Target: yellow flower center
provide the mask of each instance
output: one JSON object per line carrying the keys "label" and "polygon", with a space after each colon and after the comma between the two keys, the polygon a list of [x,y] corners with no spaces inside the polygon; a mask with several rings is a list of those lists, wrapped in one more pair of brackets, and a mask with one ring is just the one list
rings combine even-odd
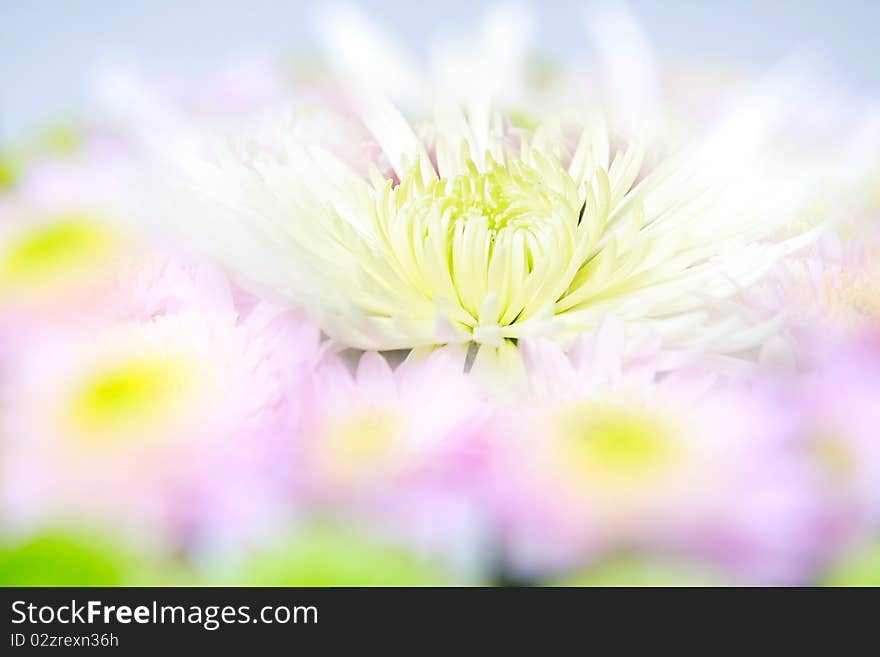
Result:
{"label": "yellow flower center", "polygon": [[875,318],[880,316],[880,291],[877,286],[878,276],[880,272],[880,268],[873,264],[857,272],[844,272],[836,287],[836,301],[833,305],[835,314],[839,316],[855,315],[859,318]]}
{"label": "yellow flower center", "polygon": [[394,456],[394,449],[398,443],[404,427],[401,416],[387,410],[367,408],[351,412],[344,417],[332,420],[323,434],[323,443],[320,458],[322,469],[333,477],[347,481],[363,478],[383,469]]}
{"label": "yellow flower center", "polygon": [[[585,250],[579,224],[583,199],[569,173],[556,161],[528,161],[512,159],[504,163],[491,162],[482,173],[471,160],[466,162],[464,172],[451,178],[424,179],[417,168],[394,188],[389,181],[373,181],[378,186],[375,211],[377,233],[383,241],[384,253],[362,253],[370,271],[383,271],[390,264],[396,276],[416,293],[410,312],[433,318],[437,311],[434,302],[441,299],[452,302],[451,319],[472,328],[478,324],[507,326],[526,319],[564,294],[578,269]],[[391,300],[377,300],[368,304],[378,312]],[[484,305],[490,291],[495,299],[490,308]],[[370,299],[384,290],[367,290]]]}
{"label": "yellow flower center", "polygon": [[439,179],[429,186],[426,196],[422,199],[428,205],[438,207],[442,213],[450,209],[454,222],[485,221],[490,232],[494,234],[504,230],[539,230],[542,224],[558,217],[572,214],[578,209],[569,207],[565,198],[550,188],[537,170],[521,162],[514,161],[508,165],[493,164],[486,173],[481,174],[474,170],[451,179]]}
{"label": "yellow flower center", "polygon": [[137,359],[108,367],[85,378],[74,395],[72,406],[73,423],[82,441],[90,444],[113,442],[139,437],[148,437],[162,424],[172,419],[186,398],[194,379],[193,372],[186,362],[171,357],[152,360]]}
{"label": "yellow flower center", "polygon": [[865,320],[880,317],[880,291],[878,291],[877,282],[880,269],[876,263],[880,252],[875,248],[858,261],[841,265],[828,265],[818,277],[808,263],[793,263],[791,272],[793,276],[787,291],[796,307],[820,313],[827,319],[840,322],[846,325],[852,324],[859,325]]}
{"label": "yellow flower center", "polygon": [[589,486],[595,485],[617,487],[649,482],[663,475],[679,462],[679,448],[665,423],[649,415],[582,402],[563,410],[553,424],[553,437],[557,451],[556,457],[571,476]]}
{"label": "yellow flower center", "polygon": [[40,225],[22,235],[8,247],[0,262],[0,287],[5,288],[39,287],[57,283],[64,284],[73,276],[94,273],[95,264],[111,257],[115,239],[111,232],[96,222],[85,218],[73,217],[64,217],[51,222]]}
{"label": "yellow flower center", "polygon": [[858,466],[857,458],[850,447],[840,438],[838,433],[826,427],[822,431],[817,431],[808,444],[811,448],[812,455],[825,470],[829,476],[839,481],[843,481],[849,478]]}

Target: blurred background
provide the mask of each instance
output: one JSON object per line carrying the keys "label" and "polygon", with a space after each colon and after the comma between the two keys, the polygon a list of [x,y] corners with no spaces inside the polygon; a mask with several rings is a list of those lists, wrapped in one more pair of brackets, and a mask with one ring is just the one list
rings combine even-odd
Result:
{"label": "blurred background", "polygon": [[[83,110],[96,70],[110,62],[151,70],[193,75],[223,61],[256,52],[301,55],[315,51],[313,19],[318,3],[286,0],[160,0],[116,2],[109,0],[0,0],[0,143],[11,141],[46,123],[64,119]],[[735,66],[761,71],[801,47],[819,53],[831,79],[855,95],[874,95],[880,88],[875,31],[880,21],[880,2],[865,0],[832,3],[822,0],[632,0],[628,3],[659,55],[668,60],[697,58],[709,65]],[[396,0],[365,0],[357,3],[416,57],[424,55],[433,34],[461,32],[475,25],[489,3],[468,0],[446,0],[428,5]],[[583,2],[563,1],[523,4],[536,16],[536,49],[550,56],[590,55],[582,20]]]}

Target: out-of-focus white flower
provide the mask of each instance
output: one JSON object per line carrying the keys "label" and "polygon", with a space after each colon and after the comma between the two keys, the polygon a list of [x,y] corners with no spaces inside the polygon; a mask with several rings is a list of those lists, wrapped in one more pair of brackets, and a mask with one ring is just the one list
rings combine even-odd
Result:
{"label": "out-of-focus white flower", "polygon": [[133,63],[108,65],[98,71],[92,84],[93,112],[102,120],[101,127],[123,138],[147,129],[173,129],[186,122],[193,121],[220,127],[236,123],[258,114],[265,108],[290,103],[294,95],[282,61],[265,53],[251,53],[238,56],[221,65],[199,74],[182,73],[178,70],[165,71],[152,69],[149,75]]}
{"label": "out-of-focus white flower", "polygon": [[429,110],[433,99],[441,97],[464,105],[487,94],[507,109],[523,110],[535,106],[536,87],[530,84],[528,60],[532,42],[532,18],[524,6],[508,4],[494,5],[486,10],[473,33],[468,35],[435,34],[429,46],[428,60],[420,63],[418,56],[402,47],[361,9],[347,1],[322,4],[316,13],[316,31],[328,64],[350,92],[365,89],[383,94],[406,109],[423,112]]}

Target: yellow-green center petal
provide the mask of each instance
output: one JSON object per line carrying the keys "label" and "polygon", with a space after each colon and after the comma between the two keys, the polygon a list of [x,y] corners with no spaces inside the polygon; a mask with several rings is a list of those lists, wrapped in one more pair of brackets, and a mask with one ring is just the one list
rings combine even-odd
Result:
{"label": "yellow-green center petal", "polygon": [[44,223],[21,235],[9,245],[0,262],[0,283],[4,287],[33,286],[85,271],[112,254],[113,238],[112,233],[98,222],[84,218],[66,217],[50,222]]}

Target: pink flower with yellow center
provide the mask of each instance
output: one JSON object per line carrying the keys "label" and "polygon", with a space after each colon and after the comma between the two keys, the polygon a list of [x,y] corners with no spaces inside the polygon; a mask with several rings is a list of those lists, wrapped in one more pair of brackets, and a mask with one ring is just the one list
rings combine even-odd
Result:
{"label": "pink flower with yellow center", "polygon": [[856,334],[868,327],[880,325],[880,287],[876,284],[880,273],[880,236],[869,222],[856,227],[856,233],[847,237],[829,234],[814,246],[781,262],[767,279],[744,295],[746,301],[754,307],[758,315],[768,315],[783,312],[785,330],[781,337],[764,346],[765,350],[777,350],[777,356],[801,366],[808,365],[830,335],[843,336]]}
{"label": "pink flower with yellow center", "polygon": [[293,444],[293,494],[303,513],[363,523],[373,530],[458,559],[478,559],[485,528],[482,509],[476,504],[475,487],[486,461],[491,425],[491,406],[482,398],[472,379],[461,371],[461,359],[454,354],[438,351],[423,360],[412,358],[393,370],[385,358],[372,352],[362,355],[353,374],[340,358],[329,358],[315,372],[312,391],[303,404],[303,416]]}
{"label": "pink flower with yellow center", "polygon": [[[791,444],[795,423],[788,408],[734,385],[688,385],[687,378],[651,381],[635,379],[612,386],[591,381],[577,387],[577,364],[545,349],[542,361],[531,359],[529,375],[537,395],[510,413],[504,447],[494,451],[495,472],[488,478],[487,494],[497,514],[507,568],[519,576],[532,577],[600,560],[621,551],[684,555],[720,565],[741,581],[776,582],[802,581],[825,553],[828,512],[807,462]],[[566,391],[545,382],[558,380],[569,383]]]}
{"label": "pink flower with yellow center", "polygon": [[0,302],[7,316],[35,320],[57,318],[83,310],[94,310],[103,294],[112,289],[117,277],[128,265],[126,257],[134,253],[133,245],[124,233],[102,218],[73,210],[37,217],[32,217],[5,224],[0,235]]}
{"label": "pink flower with yellow center", "polygon": [[26,331],[49,322],[76,323],[92,317],[107,305],[107,297],[126,282],[137,268],[144,246],[122,224],[125,204],[121,178],[130,164],[121,152],[97,140],[81,148],[83,152],[47,158],[33,165],[11,192],[0,197],[0,329],[10,330],[20,327]]}
{"label": "pink flower with yellow center", "polygon": [[110,523],[149,541],[169,541],[178,549],[211,537],[223,539],[243,535],[272,511],[264,481],[271,466],[272,437],[283,431],[290,418],[289,387],[300,368],[308,368],[318,354],[319,332],[294,314],[262,304],[241,321],[231,307],[210,313],[187,310],[107,327],[92,334],[70,333],[22,354],[14,362],[15,381],[5,386],[3,481],[3,511],[13,526],[31,526],[55,520],[78,520],[88,524]]}
{"label": "pink flower with yellow center", "polygon": [[840,504],[839,516],[853,528],[877,532],[880,528],[880,439],[877,432],[880,415],[877,400],[880,393],[880,333],[874,328],[855,335],[845,341],[823,346],[815,370],[797,381],[795,401],[800,411],[800,442],[820,472],[831,497]]}

